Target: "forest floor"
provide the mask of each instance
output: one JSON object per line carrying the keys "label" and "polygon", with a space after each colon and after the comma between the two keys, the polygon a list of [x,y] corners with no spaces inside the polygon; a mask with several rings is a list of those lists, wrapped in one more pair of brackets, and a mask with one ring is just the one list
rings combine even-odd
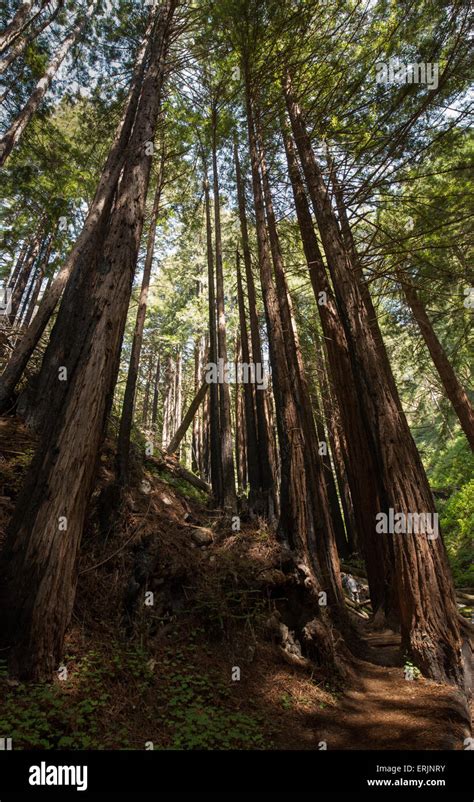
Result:
{"label": "forest floor", "polygon": [[[461,749],[469,733],[460,696],[453,688],[420,678],[406,680],[397,633],[376,630],[349,610],[354,626],[357,658],[344,649],[346,670],[343,676],[331,676],[276,641],[269,624],[276,609],[284,610],[284,578],[280,545],[263,525],[242,522],[242,531],[233,533],[229,522],[208,508],[204,494],[148,461],[144,468],[136,461],[133,482],[118,517],[113,514],[112,449],[106,444],[80,555],[78,591],[64,661],[53,684],[22,684],[8,678],[5,665],[0,662],[0,731],[13,738],[14,748],[117,749],[123,748],[286,749]],[[32,437],[17,419],[4,418],[0,420],[0,545],[34,447]]]}

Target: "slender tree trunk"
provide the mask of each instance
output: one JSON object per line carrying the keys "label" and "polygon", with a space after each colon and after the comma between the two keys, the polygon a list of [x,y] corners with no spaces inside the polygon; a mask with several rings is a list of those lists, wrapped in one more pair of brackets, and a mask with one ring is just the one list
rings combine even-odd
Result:
{"label": "slender tree trunk", "polygon": [[[263,366],[263,359],[254,279],[253,274],[248,229],[244,186],[241,173],[237,142],[234,140],[234,157],[243,254],[246,279],[249,314],[251,349],[252,363]],[[273,521],[278,513],[278,502],[276,492],[276,475],[272,467],[271,442],[266,405],[265,391],[255,389],[255,398],[257,441],[261,490],[263,502],[263,514],[269,521]]]}
{"label": "slender tree trunk", "polygon": [[[211,482],[215,503],[220,504],[223,496],[222,483],[222,468],[220,442],[219,405],[218,385],[212,381],[210,388],[209,416],[210,432],[210,439],[209,443],[210,455]],[[218,353],[216,319],[215,283],[214,278],[214,265],[209,194],[209,185],[207,177],[204,184],[205,194],[206,228],[207,244],[208,279],[209,325],[209,363],[218,365]]]}
{"label": "slender tree trunk", "polygon": [[462,428],[472,448],[474,449],[474,411],[469,399],[456,374],[434,330],[425,308],[411,280],[404,275],[402,271],[398,271],[398,278],[414,318],[419,328],[447,395],[456,413]]}
{"label": "slender tree trunk", "polygon": [[[243,386],[245,413],[246,450],[249,487],[249,507],[251,511],[260,511],[259,501],[263,483],[261,478],[259,456],[259,446],[256,415],[255,394],[263,391],[256,389],[254,384],[246,382]],[[237,250],[236,258],[237,293],[239,310],[240,334],[240,343],[243,363],[248,365],[252,362],[249,349],[248,335],[240,263],[240,255]]]}
{"label": "slender tree trunk", "polygon": [[[44,21],[27,36],[17,38],[6,57],[0,60],[0,74],[3,74],[8,68],[25,50],[54,20],[57,16],[64,4],[64,0],[57,0],[57,4],[50,16],[46,17]],[[47,3],[42,3],[40,7],[44,7]],[[30,23],[33,21],[34,17],[31,18]]]}
{"label": "slender tree trunk", "polygon": [[141,235],[151,163],[145,144],[154,140],[160,107],[163,82],[167,69],[166,56],[176,0],[165,0],[157,12],[151,43],[150,63],[144,78],[129,150],[133,156],[125,165],[112,214],[92,260],[68,285],[43,363],[40,377],[47,394],[49,413],[44,420],[42,435],[9,529],[2,562],[3,617],[2,635],[10,646],[9,659],[12,673],[28,679],[47,678],[57,666],[62,652],[65,631],[71,616],[77,579],[77,559],[88,503],[93,486],[100,448],[118,374],[121,346]]}
{"label": "slender tree trunk", "polygon": [[151,384],[152,378],[152,353],[149,353],[146,371],[145,385],[143,399],[142,416],[142,420],[141,420],[143,428],[146,429],[148,422],[148,417],[150,401]]}
{"label": "slender tree trunk", "polygon": [[[193,472],[201,475],[202,464],[201,421],[201,411],[199,407],[192,420],[191,464]],[[194,391],[195,397],[198,393],[201,380],[202,370],[202,336],[196,338],[194,346]],[[199,297],[201,285],[199,280],[197,283],[197,294]]]}
{"label": "slender tree trunk", "polygon": [[[405,417],[393,395],[377,345],[372,335],[366,307],[359,287],[357,271],[344,247],[318,163],[314,155],[301,112],[288,79],[285,85],[287,106],[327,258],[332,270],[340,304],[344,311],[346,332],[353,355],[354,374],[378,457],[378,466],[385,488],[385,503],[379,512],[388,516],[390,510],[405,516],[414,514],[435,515],[435,508],[424,470]],[[428,538],[427,533],[407,534],[385,532],[382,537],[389,543],[393,558],[397,611],[400,617],[402,634],[402,648],[406,649],[424,674],[438,681],[450,681],[464,686],[468,671],[463,662],[461,631],[450,571],[441,535]],[[373,543],[380,537],[375,520],[371,533]]]}
{"label": "slender tree trunk", "polygon": [[16,282],[19,274],[24,263],[24,261],[32,247],[32,244],[25,240],[22,246],[14,267],[8,280],[7,285],[10,288],[14,288]]}
{"label": "slender tree trunk", "polygon": [[159,389],[160,379],[160,355],[158,354],[156,358],[156,368],[154,382],[154,389],[152,407],[152,425],[156,431],[158,412]]}
{"label": "slender tree trunk", "polygon": [[132,78],[130,90],[121,120],[119,124],[92,203],[83,228],[70,254],[54,280],[48,292],[44,294],[37,312],[31,324],[16,347],[0,380],[0,413],[9,407],[12,394],[23,373],[30,358],[42,335],[52,315],[70,277],[73,273],[86,269],[96,250],[111,211],[114,194],[124,163],[127,151],[126,146],[130,136],[137,109],[138,102],[149,49],[150,33],[154,18],[152,14],[143,43],[139,50]]}
{"label": "slender tree trunk", "polygon": [[41,247],[41,241],[39,236],[36,236],[32,246],[23,264],[14,289],[12,294],[11,307],[9,318],[9,323],[13,325],[18,314],[23,296],[35,262]]}
{"label": "slender tree trunk", "polygon": [[22,326],[27,327],[31,320],[37,302],[44,277],[44,267],[41,266],[38,271],[38,275],[35,282],[31,297],[26,314],[22,322]]}
{"label": "slender tree trunk", "polygon": [[[141,287],[133,338],[119,430],[117,449],[117,470],[120,483],[124,485],[128,482],[129,472],[130,439],[131,435],[135,397],[147,307],[148,296],[154,252],[156,230],[163,184],[164,162],[164,150],[162,149],[160,169],[153,204],[147,240],[147,247]],[[150,354],[150,375],[149,382],[151,382],[152,360],[152,354]],[[146,419],[143,424],[146,426]]]}
{"label": "slender tree trunk", "polygon": [[236,382],[234,388],[235,393],[234,396],[235,405],[234,409],[235,427],[235,451],[237,482],[238,490],[239,494],[243,493],[247,486],[247,450],[246,423],[244,409],[244,391],[247,386],[252,386],[249,382],[245,382],[242,387],[239,381],[239,366],[242,362],[242,346],[240,333],[236,336],[235,347],[235,370]]}
{"label": "slender tree trunk", "polygon": [[69,51],[79,38],[86,24],[91,17],[99,0],[93,0],[89,6],[85,14],[79,14],[73,29],[63,42],[56,55],[50,62],[43,76],[37,83],[29,99],[0,142],[0,166],[2,166],[14,147],[16,146],[48,90],[54,77]]}
{"label": "slender tree trunk", "polygon": [[28,293],[24,301],[23,307],[19,315],[18,321],[22,327],[27,327],[31,318],[36,301],[38,297],[45,271],[48,265],[52,249],[55,232],[53,231],[45,241],[38,257],[36,269],[31,279]]}
{"label": "slender tree trunk", "polygon": [[[226,332],[222,251],[219,182],[217,160],[217,112],[216,101],[212,107],[212,151],[215,241],[216,292],[218,356],[223,362],[224,368],[228,364]],[[232,442],[231,409],[229,384],[225,380],[219,384],[220,439],[221,449],[222,481],[222,497],[221,502],[224,508],[232,511],[236,511],[236,500],[235,477]]]}

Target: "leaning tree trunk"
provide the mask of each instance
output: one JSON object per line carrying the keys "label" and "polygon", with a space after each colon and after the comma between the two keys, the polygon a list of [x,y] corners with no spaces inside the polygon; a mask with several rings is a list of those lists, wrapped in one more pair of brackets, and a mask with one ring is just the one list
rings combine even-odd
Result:
{"label": "leaning tree trunk", "polygon": [[[217,114],[216,101],[212,107],[212,158],[213,176],[215,253],[218,355],[225,368],[228,364],[225,313],[221,226],[220,211],[220,198],[217,159]],[[222,495],[221,502],[224,508],[234,512],[237,504],[236,497],[234,462],[233,455],[230,392],[229,383],[225,380],[219,384],[220,439],[221,449],[222,479]]]}
{"label": "leaning tree trunk", "polygon": [[[380,474],[385,485],[386,506],[379,511],[386,516],[390,510],[405,516],[414,514],[435,515],[434,503],[424,469],[405,417],[393,395],[378,348],[371,332],[367,309],[360,290],[357,271],[344,247],[320,168],[314,154],[301,111],[295,99],[289,78],[285,84],[287,106],[324,248],[334,276],[334,282],[345,317],[346,332],[353,355],[354,373],[369,425],[377,448]],[[402,648],[407,650],[425,675],[439,681],[449,681],[464,686],[468,672],[463,660],[461,631],[451,575],[441,535],[388,533],[383,534],[393,552],[394,586],[402,634]],[[380,537],[375,520],[370,535],[373,541]]]}
{"label": "leaning tree trunk", "polygon": [[166,448],[166,453],[171,454],[175,453],[179,447],[180,444],[206,395],[209,386],[207,382],[204,382],[199,389],[192,401],[181,422],[175,432]]}
{"label": "leaning tree trunk", "polygon": [[402,271],[398,271],[398,278],[414,318],[419,328],[447,395],[456,413],[462,428],[472,448],[474,449],[474,411],[469,399],[456,374],[434,330],[425,308],[411,280],[404,275]]}
{"label": "leaning tree trunk", "polygon": [[153,15],[146,32],[144,41],[138,53],[127,100],[92,203],[82,230],[71,252],[48,290],[44,294],[34,319],[15,349],[4,372],[0,378],[0,413],[10,406],[10,399],[53,313],[71,275],[75,272],[86,268],[96,250],[99,237],[111,210],[115,189],[126,157],[126,146],[130,136],[137,109],[146,62],[148,56],[149,36],[153,19]]}
{"label": "leaning tree trunk", "polygon": [[[133,338],[126,385],[123,402],[117,446],[117,471],[120,484],[124,485],[128,482],[129,474],[130,439],[131,435],[136,388],[142,344],[151,274],[155,243],[155,237],[163,183],[164,159],[164,150],[162,149],[160,169],[151,215],[147,241],[147,248]],[[150,373],[152,369],[152,358],[150,354]]]}
{"label": "leaning tree trunk", "polygon": [[82,271],[68,284],[41,370],[48,392],[49,413],[45,419],[41,438],[9,528],[2,564],[4,597],[2,635],[10,646],[9,661],[13,674],[30,679],[49,677],[58,664],[62,651],[65,631],[71,617],[77,579],[77,559],[88,503],[93,486],[100,448],[118,374],[121,346],[140,240],[152,159],[144,145],[154,139],[160,107],[163,82],[167,70],[166,55],[177,0],[166,0],[158,10],[152,35],[150,63],[145,75],[125,166],[116,196],[114,210],[87,270]]}
{"label": "leaning tree trunk", "polygon": [[2,166],[12,150],[18,143],[31,119],[38,109],[58,70],[72,46],[76,43],[86,24],[91,17],[99,1],[93,0],[89,6],[85,14],[80,14],[71,32],[62,43],[55,57],[50,61],[42,78],[37,82],[36,86],[27,102],[5,134],[0,142],[0,166]]}

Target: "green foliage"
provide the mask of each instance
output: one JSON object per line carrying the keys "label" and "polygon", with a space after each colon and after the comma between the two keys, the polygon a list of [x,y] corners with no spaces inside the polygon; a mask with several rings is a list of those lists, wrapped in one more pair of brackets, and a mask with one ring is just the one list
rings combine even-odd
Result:
{"label": "green foliage", "polygon": [[461,586],[474,587],[473,543],[474,531],[474,479],[468,482],[444,504],[440,519],[442,530],[456,585]]}
{"label": "green foliage", "polygon": [[104,687],[104,667],[94,663],[91,655],[84,659],[79,667],[80,696],[74,683],[70,684],[67,680],[54,683],[20,684],[13,686],[5,695],[1,710],[0,731],[13,739],[15,748],[32,749],[103,749],[98,735],[98,716],[109,700],[109,696]]}
{"label": "green foliage", "polygon": [[192,671],[183,660],[184,654],[178,653],[173,661],[169,661],[167,670],[166,691],[166,712],[162,714],[171,735],[170,749],[232,749],[267,748],[271,745],[265,739],[261,731],[262,723],[260,717],[229,709],[232,693],[231,688],[215,674],[207,674],[198,669]]}

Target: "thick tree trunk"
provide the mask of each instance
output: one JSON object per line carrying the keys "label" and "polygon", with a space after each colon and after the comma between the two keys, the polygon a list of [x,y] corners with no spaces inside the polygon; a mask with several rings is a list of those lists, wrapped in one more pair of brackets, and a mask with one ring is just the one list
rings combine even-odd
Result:
{"label": "thick tree trunk", "polygon": [[346,470],[350,486],[356,520],[357,539],[361,547],[366,564],[373,609],[376,615],[389,613],[393,597],[391,586],[391,559],[387,551],[387,544],[380,539],[373,540],[370,534],[374,527],[375,516],[383,507],[384,487],[380,480],[377,457],[373,447],[371,434],[367,435],[364,411],[354,375],[348,340],[340,307],[337,303],[327,277],[326,270],[318,244],[291,135],[283,125],[283,135],[298,221],[304,250],[321,323],[327,355],[341,419],[345,446],[343,453]]}
{"label": "thick tree trunk", "polygon": [[[160,169],[152,209],[147,241],[147,247],[139,300],[134,331],[126,385],[122,408],[117,447],[117,470],[119,481],[123,486],[128,482],[129,471],[130,440],[132,427],[136,388],[139,368],[148,297],[155,243],[156,230],[163,184],[164,158],[164,151],[162,150]],[[150,375],[152,370],[152,357],[150,353]]]}
{"label": "thick tree trunk", "polygon": [[[212,157],[213,177],[215,254],[218,357],[222,360],[224,367],[228,364],[226,333],[223,269],[219,184],[217,160],[217,109],[215,101],[212,107]],[[224,508],[234,512],[236,508],[236,495],[232,437],[230,391],[229,384],[225,380],[219,384],[220,439],[222,474],[222,494],[221,503]]]}
{"label": "thick tree trunk", "polygon": [[[209,418],[210,434],[209,440],[211,480],[213,495],[216,504],[220,504],[223,496],[222,483],[222,468],[220,442],[220,427],[219,420],[220,416],[218,386],[213,381],[210,386]],[[213,255],[209,192],[209,184],[207,178],[204,183],[205,197],[206,229],[207,247],[208,281],[209,327],[209,364],[218,365],[218,353],[216,319],[215,283],[214,274],[214,259]]]}
{"label": "thick tree trunk", "polygon": [[121,120],[119,124],[92,203],[83,228],[70,254],[54,280],[48,292],[44,294],[37,312],[32,322],[15,349],[7,366],[0,379],[0,413],[10,406],[10,399],[19,380],[52,315],[70,277],[74,273],[86,268],[95,252],[112,207],[113,198],[126,155],[126,146],[129,139],[136,113],[149,47],[149,36],[154,17],[152,16],[143,43],[139,50],[132,78],[130,90]]}
{"label": "thick tree trunk", "polygon": [[260,169],[262,180],[267,223],[280,313],[283,329],[286,358],[299,421],[305,445],[305,468],[311,514],[311,523],[307,530],[308,550],[309,556],[313,563],[314,571],[319,574],[331,604],[342,609],[343,601],[335,534],[323,465],[318,447],[318,438],[311,406],[311,400],[289,291],[286,279],[267,168],[260,132],[258,132]]}
{"label": "thick tree trunk", "polygon": [[160,107],[162,87],[166,70],[166,55],[176,0],[165,0],[157,12],[157,22],[152,33],[150,63],[145,75],[127,160],[115,200],[114,210],[87,270],[82,271],[68,284],[41,370],[49,411],[44,421],[42,435],[9,529],[2,564],[4,598],[2,635],[10,646],[9,660],[12,673],[28,679],[48,678],[58,664],[62,651],[65,631],[71,616],[77,579],[76,561],[99,454],[119,367],[121,345],[141,235],[151,164],[145,144],[154,139]]}
{"label": "thick tree trunk", "polygon": [[[405,417],[393,395],[377,345],[372,335],[367,310],[359,286],[357,271],[344,247],[319,166],[314,155],[299,106],[295,101],[289,80],[285,84],[287,106],[328,262],[333,272],[334,284],[344,316],[346,334],[352,353],[353,371],[378,458],[378,469],[385,487],[385,502],[379,513],[387,515],[390,510],[403,515],[424,514],[432,517],[435,513],[434,503],[422,464]],[[466,677],[462,653],[462,642],[452,580],[441,535],[429,538],[426,533],[406,534],[386,532],[382,537],[388,542],[393,555],[395,603],[401,622],[402,644],[425,675],[439,681],[448,681],[463,685]],[[374,521],[370,535],[373,542],[381,538]]]}
{"label": "thick tree trunk", "polygon": [[349,554],[355,552],[357,545],[357,527],[349,481],[347,477],[346,456],[349,449],[347,445],[341,419],[341,415],[338,401],[331,390],[326,371],[327,354],[321,346],[320,351],[321,368],[319,376],[322,402],[326,424],[339,492],[344,515],[345,526],[349,550]]}
{"label": "thick tree trunk", "polygon": [[[276,475],[272,467],[271,441],[266,403],[266,391],[254,389],[256,416],[257,444],[259,463],[259,481],[261,485],[261,494],[263,505],[262,514],[270,521],[274,521],[278,513],[278,504],[276,486]],[[241,173],[237,142],[234,140],[234,158],[243,254],[246,279],[249,314],[251,350],[251,357],[254,364],[263,366],[263,359],[254,279],[253,275],[249,239],[244,186]]]}
{"label": "thick tree trunk", "polygon": [[301,424],[293,395],[291,380],[285,349],[285,338],[276,289],[273,280],[268,237],[265,222],[265,215],[251,103],[249,76],[245,68],[248,133],[251,161],[261,282],[267,325],[273,377],[281,466],[279,537],[289,548],[300,576],[304,578],[305,593],[311,601],[311,618],[301,632],[305,636],[304,645],[308,651],[316,652],[320,663],[333,667],[336,660],[330,620],[326,610],[317,603],[321,588],[309,551],[310,534],[313,529],[312,508],[310,499],[311,491],[306,482],[305,445]]}
{"label": "thick tree trunk", "polygon": [[86,24],[91,17],[99,0],[93,0],[85,13],[80,14],[71,32],[62,43],[55,57],[50,61],[42,78],[37,82],[36,86],[27,102],[0,142],[0,166],[2,166],[14,147],[17,145],[27,126],[36,112],[60,66],[71,48],[79,38]]}
{"label": "thick tree trunk", "polygon": [[434,330],[425,308],[410,278],[403,275],[402,271],[398,271],[398,278],[404,292],[406,299],[432,358],[446,393],[456,413],[462,428],[472,448],[474,449],[474,411],[469,399],[456,374]]}

